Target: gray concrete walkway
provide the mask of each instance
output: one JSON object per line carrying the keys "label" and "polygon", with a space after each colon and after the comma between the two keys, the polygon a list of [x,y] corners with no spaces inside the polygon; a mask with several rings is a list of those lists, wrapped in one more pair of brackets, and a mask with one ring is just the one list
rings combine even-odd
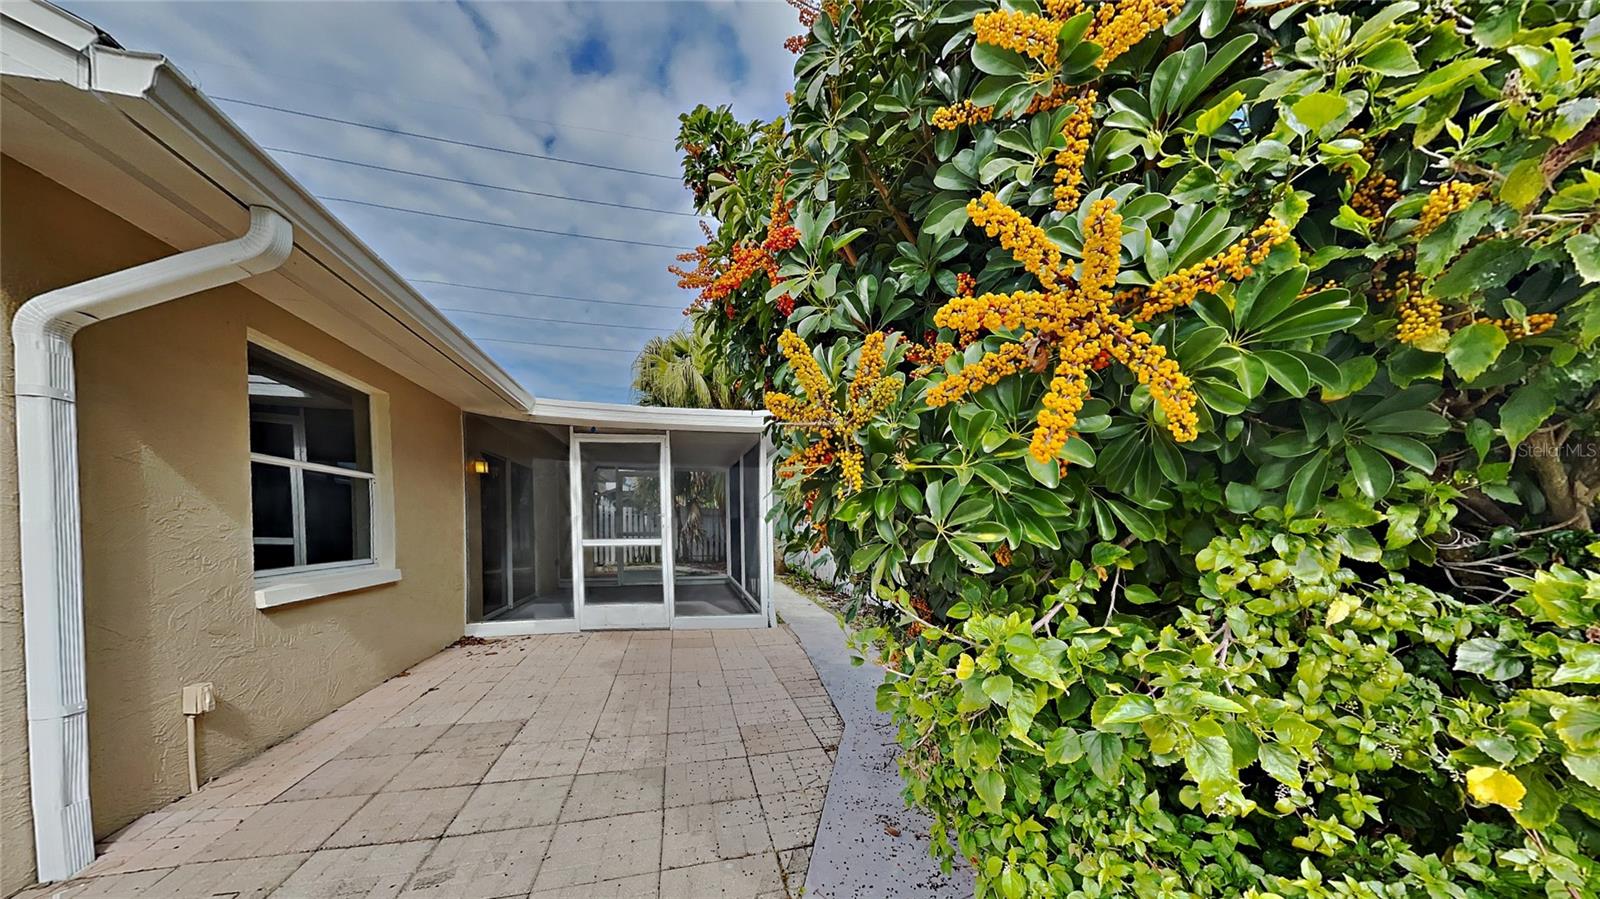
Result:
{"label": "gray concrete walkway", "polygon": [[21,893],[27,899],[58,897],[285,899],[528,899],[798,899],[843,724],[790,629],[623,632],[512,638],[450,648],[370,691],[295,736],[168,807],[145,816],[100,846],[100,856],[78,879]]}
{"label": "gray concrete walkway", "polygon": [[902,782],[896,766],[898,751],[894,728],[888,717],[875,709],[875,692],[884,675],[876,665],[853,666],[844,633],[834,615],[780,583],[774,583],[774,598],[780,617],[796,634],[845,723],[805,882],[806,899],[964,899],[973,895],[973,875],[964,865],[945,876],[929,854],[928,817],[907,807],[901,793]]}

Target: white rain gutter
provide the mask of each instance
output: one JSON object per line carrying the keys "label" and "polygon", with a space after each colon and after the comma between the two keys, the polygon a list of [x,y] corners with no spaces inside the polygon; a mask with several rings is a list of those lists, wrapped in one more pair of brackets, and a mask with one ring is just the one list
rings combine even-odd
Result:
{"label": "white rain gutter", "polygon": [[94,860],[94,844],[88,785],[88,746],[81,545],[73,349],[74,334],[88,325],[276,269],[293,250],[293,232],[288,220],[270,208],[251,206],[249,230],[241,238],[184,252],[43,294],[22,305],[14,316],[17,454],[31,789],[39,881],[63,881]]}

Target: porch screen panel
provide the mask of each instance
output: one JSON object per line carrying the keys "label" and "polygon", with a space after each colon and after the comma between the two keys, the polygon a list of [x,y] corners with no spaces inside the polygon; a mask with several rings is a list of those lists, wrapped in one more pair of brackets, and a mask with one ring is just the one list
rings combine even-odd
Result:
{"label": "porch screen panel", "polygon": [[509,495],[509,507],[511,571],[511,602],[521,603],[537,595],[534,502],[534,477],[532,469],[527,466],[513,462],[510,466]]}
{"label": "porch screen panel", "polygon": [[741,461],[741,517],[746,536],[743,545],[742,585],[751,598],[759,601],[760,591],[760,537],[761,533],[759,503],[761,488],[759,481],[760,462],[758,446],[747,452]]}
{"label": "porch screen panel", "polygon": [[485,454],[488,472],[481,476],[480,487],[483,604],[485,613],[498,610],[507,604],[507,591],[509,560],[506,538],[507,534],[506,524],[507,506],[506,487],[507,477],[505,461],[495,456]]}
{"label": "porch screen panel", "polygon": [[730,519],[730,541],[729,576],[736,583],[743,583],[743,543],[744,539],[742,491],[742,478],[739,464],[735,463],[729,469],[728,479]]}
{"label": "porch screen panel", "polygon": [[681,577],[709,575],[720,576],[726,568],[728,543],[726,538],[728,477],[726,473],[717,469],[681,467],[673,471],[674,559],[675,572]]}

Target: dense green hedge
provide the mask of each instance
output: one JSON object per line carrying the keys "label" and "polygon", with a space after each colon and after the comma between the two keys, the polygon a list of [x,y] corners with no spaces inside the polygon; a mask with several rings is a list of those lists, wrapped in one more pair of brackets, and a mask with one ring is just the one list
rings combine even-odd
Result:
{"label": "dense green hedge", "polygon": [[872,2],[806,8],[787,119],[749,124],[704,106],[682,117],[686,181],[720,226],[679,272],[699,294],[696,324],[747,395],[781,418],[780,525],[795,546],[827,546],[859,589],[893,611],[864,611],[861,632],[890,665],[879,702],[900,721],[907,796],[933,813],[940,848],[971,860],[982,896],[1600,896],[1600,585],[1592,532],[1599,475],[1600,177],[1600,4],[1544,2],[1263,3],[1202,0]]}

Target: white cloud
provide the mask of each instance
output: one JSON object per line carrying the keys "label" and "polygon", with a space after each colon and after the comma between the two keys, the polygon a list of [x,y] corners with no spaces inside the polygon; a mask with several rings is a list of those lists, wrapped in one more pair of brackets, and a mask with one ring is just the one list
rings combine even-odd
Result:
{"label": "white cloud", "polygon": [[[678,155],[671,145],[679,114],[697,103],[731,103],[740,119],[781,115],[794,61],[781,40],[799,30],[792,9],[781,3],[301,3],[68,2],[69,7],[133,49],[162,52],[213,97],[231,97],[488,145],[663,174],[678,172]],[[447,312],[470,335],[563,344],[561,349],[485,341],[484,348],[538,396],[628,402],[632,355],[650,335],[615,324],[677,329],[690,296],[678,289],[666,268],[677,251],[525,233],[330,202],[331,208],[398,270],[411,277],[661,305],[657,308],[589,304],[420,284],[418,289],[440,306],[574,320],[561,325]],[[678,181],[606,171],[421,140],[232,104],[220,103],[260,144],[542,192],[688,211],[690,199]],[[690,246],[701,239],[694,219],[538,198],[438,182],[283,154],[279,160],[316,193],[540,228]],[[572,346],[609,347],[620,352],[575,351]]]}

